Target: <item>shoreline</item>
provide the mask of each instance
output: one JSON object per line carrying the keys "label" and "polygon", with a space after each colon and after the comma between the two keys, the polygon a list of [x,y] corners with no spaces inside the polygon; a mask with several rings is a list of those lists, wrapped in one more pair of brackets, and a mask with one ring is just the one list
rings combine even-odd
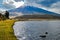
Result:
{"label": "shoreline", "polygon": [[16,22],[21,21],[47,21],[56,20],[60,20],[60,19],[31,19],[25,20],[27,19],[24,20],[14,19],[18,21]]}
{"label": "shoreline", "polygon": [[13,33],[16,38],[16,40],[18,40],[14,32],[13,26],[16,24],[14,23],[18,21],[15,21],[12,26]]}

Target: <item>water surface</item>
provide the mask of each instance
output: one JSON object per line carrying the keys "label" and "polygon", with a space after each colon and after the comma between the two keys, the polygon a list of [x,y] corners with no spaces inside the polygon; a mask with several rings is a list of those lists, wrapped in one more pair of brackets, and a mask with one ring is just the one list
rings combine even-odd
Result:
{"label": "water surface", "polygon": [[[15,35],[17,38],[17,39],[22,40],[60,40],[60,21],[58,20],[45,21],[47,20],[43,21],[22,21],[16,22],[14,26],[13,27]],[[40,35],[46,35],[46,37],[44,38],[40,37]],[[45,34],[45,32],[48,32],[48,34]]]}

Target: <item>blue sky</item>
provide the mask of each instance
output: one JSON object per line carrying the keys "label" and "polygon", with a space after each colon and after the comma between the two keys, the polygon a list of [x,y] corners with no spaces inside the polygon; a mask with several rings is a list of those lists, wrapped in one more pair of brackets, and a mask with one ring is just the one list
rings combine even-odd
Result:
{"label": "blue sky", "polygon": [[44,6],[50,7],[51,5],[59,1],[60,1],[60,0],[45,0],[41,2],[37,2],[38,4],[42,4]]}
{"label": "blue sky", "polygon": [[[58,13],[60,13],[60,0],[8,0],[6,3],[6,0],[0,0],[0,10],[4,10],[2,9],[6,10],[14,8],[12,9],[14,9],[20,6],[17,6],[18,3],[19,2],[23,1],[25,5],[28,5],[38,7],[46,10]],[[12,5],[15,3],[16,5]],[[31,5],[31,4],[32,4],[33,5]],[[16,3],[17,3],[17,4],[16,4]]]}

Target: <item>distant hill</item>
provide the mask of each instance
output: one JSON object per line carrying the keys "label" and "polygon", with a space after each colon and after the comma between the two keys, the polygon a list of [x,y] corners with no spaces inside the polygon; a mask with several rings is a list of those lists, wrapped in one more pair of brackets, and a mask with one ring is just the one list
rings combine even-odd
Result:
{"label": "distant hill", "polygon": [[31,6],[22,6],[24,7],[20,7],[15,9],[9,10],[9,12],[19,12],[25,15],[25,14],[29,14],[27,15],[31,14],[35,14],[46,15],[51,15],[60,17],[60,14],[59,14],[52,12],[39,8]]}
{"label": "distant hill", "polygon": [[60,19],[60,17],[51,15],[37,15],[34,14],[30,15],[24,15],[16,17],[13,19],[24,20],[35,19]]}

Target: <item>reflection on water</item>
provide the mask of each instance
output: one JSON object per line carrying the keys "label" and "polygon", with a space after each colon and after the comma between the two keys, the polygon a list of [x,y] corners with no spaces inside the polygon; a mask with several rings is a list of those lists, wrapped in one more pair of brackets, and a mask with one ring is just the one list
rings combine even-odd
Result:
{"label": "reflection on water", "polygon": [[[14,32],[16,36],[19,40],[60,40],[60,21],[56,20],[54,21],[24,21],[16,22],[14,26],[13,25]],[[47,32],[48,34],[44,34]],[[41,34],[42,37],[40,37]],[[45,35],[46,37],[43,36]]]}

